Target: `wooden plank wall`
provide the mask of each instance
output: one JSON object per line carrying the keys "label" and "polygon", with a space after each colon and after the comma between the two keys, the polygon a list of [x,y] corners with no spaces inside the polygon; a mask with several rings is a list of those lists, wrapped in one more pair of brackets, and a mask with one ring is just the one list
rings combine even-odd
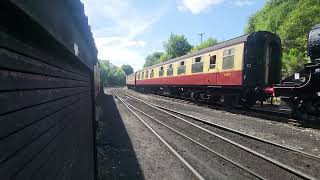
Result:
{"label": "wooden plank wall", "polygon": [[0,6],[0,11],[4,11],[10,15],[10,19],[1,19],[0,30],[0,180],[15,179],[37,179],[41,180],[48,179],[80,179],[89,180],[95,178],[94,135],[94,129],[93,125],[94,117],[94,102],[93,71],[85,64],[80,61],[44,29],[12,4]]}

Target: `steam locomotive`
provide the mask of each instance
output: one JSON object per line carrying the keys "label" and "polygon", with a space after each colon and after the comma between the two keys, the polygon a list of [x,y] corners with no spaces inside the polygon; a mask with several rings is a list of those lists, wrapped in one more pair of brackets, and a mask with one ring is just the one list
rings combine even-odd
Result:
{"label": "steam locomotive", "polygon": [[283,101],[284,101],[291,107],[293,115],[298,119],[305,121],[307,120],[310,121],[320,120],[320,24],[313,26],[309,34],[307,52],[310,57],[311,62],[305,65],[303,70],[285,79],[279,84],[274,86],[273,88],[275,96],[281,96]]}

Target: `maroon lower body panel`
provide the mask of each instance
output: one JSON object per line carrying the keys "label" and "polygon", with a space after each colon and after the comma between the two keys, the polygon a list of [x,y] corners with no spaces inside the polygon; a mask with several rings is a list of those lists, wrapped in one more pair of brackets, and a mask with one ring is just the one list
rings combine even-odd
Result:
{"label": "maroon lower body panel", "polygon": [[242,85],[242,72],[243,71],[239,70],[237,71],[233,71],[214,73],[203,73],[179,76],[163,77],[151,79],[136,80],[136,85],[198,85],[202,86],[202,85],[206,86],[215,85],[221,86],[219,85]]}

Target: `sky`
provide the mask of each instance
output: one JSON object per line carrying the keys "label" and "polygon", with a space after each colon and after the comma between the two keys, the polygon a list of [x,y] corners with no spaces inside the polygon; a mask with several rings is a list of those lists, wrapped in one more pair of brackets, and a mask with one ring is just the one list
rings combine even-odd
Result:
{"label": "sky", "polygon": [[199,33],[204,33],[203,41],[209,37],[215,38],[221,41],[227,40],[242,35],[245,27],[247,23],[248,17],[263,7],[265,0],[81,0],[84,5],[86,14],[88,18],[98,51],[98,58],[104,60],[108,60],[113,64],[119,66],[126,64],[131,65],[135,71],[142,68],[146,57],[156,51],[164,51],[163,44],[169,37],[171,33],[184,35],[192,45],[196,45],[200,44],[200,38]]}

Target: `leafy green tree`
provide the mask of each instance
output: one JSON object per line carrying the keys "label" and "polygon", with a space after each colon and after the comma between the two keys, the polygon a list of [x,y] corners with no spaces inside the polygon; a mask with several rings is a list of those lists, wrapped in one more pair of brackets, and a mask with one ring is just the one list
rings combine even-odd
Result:
{"label": "leafy green tree", "polygon": [[110,65],[109,61],[105,60],[99,60],[101,68],[100,73],[100,78],[103,83],[107,83],[108,81],[108,76],[110,69]]}
{"label": "leafy green tree", "polygon": [[177,35],[172,33],[169,38],[167,42],[164,43],[164,46],[165,52],[170,59],[185,55],[186,54],[192,49],[192,45],[190,45],[190,44],[184,35]]}
{"label": "leafy green tree", "polygon": [[247,26],[245,28],[245,33],[251,33],[255,32],[255,21],[256,15],[255,14],[249,17]]}
{"label": "leafy green tree", "polygon": [[196,46],[192,48],[190,52],[198,51],[199,50],[209,47],[213,46],[219,43],[218,42],[217,40],[210,37],[211,38],[209,38],[201,43],[201,44]]}
{"label": "leafy green tree", "polygon": [[170,60],[171,58],[167,53],[163,53],[160,57],[160,62],[164,62]]}
{"label": "leafy green tree", "polygon": [[304,63],[308,62],[306,55],[307,37],[308,33],[313,25],[320,23],[320,18],[319,14],[320,10],[320,0],[269,0],[261,10],[254,14],[249,18],[247,28],[246,26],[245,32],[248,33],[263,30],[272,32],[279,35],[282,41],[283,47],[283,71],[284,77],[302,69]]}
{"label": "leafy green tree", "polygon": [[[155,52],[152,54],[146,57],[144,67],[148,67],[158,63],[167,61],[174,58],[185,55],[186,54],[192,49],[192,47],[184,35],[177,35],[172,33],[167,41],[167,42],[164,43],[164,46],[165,52]],[[214,39],[210,39],[213,40],[214,42]]]}
{"label": "leafy green tree", "polygon": [[299,0],[269,0],[261,10],[254,14],[249,18],[248,23],[246,30],[246,33],[254,32],[259,30],[270,31],[274,33],[277,33],[281,25],[285,20],[289,13],[294,9],[296,5]]}
{"label": "leafy green tree", "polygon": [[122,65],[121,68],[125,73],[127,75],[129,75],[133,73],[134,72],[133,68],[129,65]]}
{"label": "leafy green tree", "polygon": [[295,8],[290,12],[283,23],[280,27],[278,32],[283,41],[285,48],[289,49],[292,48],[297,48],[301,52],[306,52],[307,44],[307,37],[310,30],[313,25],[320,23],[320,0],[300,0],[297,4]]}
{"label": "leafy green tree", "polygon": [[282,62],[283,64],[282,69],[282,73],[284,77],[290,76],[291,75],[295,72],[297,72],[301,70],[303,68],[304,64],[308,62],[308,60],[306,57],[305,53],[300,52],[298,49],[293,48],[283,53]]}
{"label": "leafy green tree", "polygon": [[118,85],[118,86],[126,84],[125,83],[126,75],[124,71],[120,68],[114,65],[107,60],[99,60],[101,67],[101,74],[100,74],[102,82],[106,85]]}
{"label": "leafy green tree", "polygon": [[153,54],[147,56],[145,60],[144,67],[147,67],[157,64],[161,62],[160,59],[160,57],[165,53],[161,52],[156,52],[152,53]]}
{"label": "leafy green tree", "polygon": [[123,85],[125,84],[126,76],[125,72],[120,68],[116,68],[114,72],[114,83],[112,84],[119,85]]}

